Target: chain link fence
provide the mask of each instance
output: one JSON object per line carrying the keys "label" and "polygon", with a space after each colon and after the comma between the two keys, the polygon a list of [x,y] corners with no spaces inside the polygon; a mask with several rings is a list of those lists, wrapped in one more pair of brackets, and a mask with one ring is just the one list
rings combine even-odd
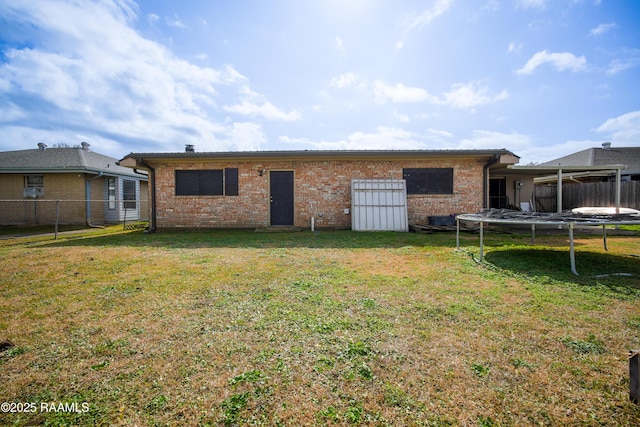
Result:
{"label": "chain link fence", "polygon": [[147,228],[149,219],[149,207],[147,201],[82,200],[54,200],[30,199],[0,200],[0,236],[5,237],[36,234],[55,233],[62,231],[74,230],[115,225],[122,225],[124,229]]}

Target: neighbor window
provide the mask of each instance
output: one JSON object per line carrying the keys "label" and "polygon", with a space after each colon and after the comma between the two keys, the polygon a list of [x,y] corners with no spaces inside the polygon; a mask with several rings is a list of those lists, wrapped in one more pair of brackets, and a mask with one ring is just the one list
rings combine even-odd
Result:
{"label": "neighbor window", "polygon": [[108,209],[112,210],[116,209],[116,178],[114,177],[110,177],[108,178],[107,179],[107,191],[108,205]]}
{"label": "neighbor window", "polygon": [[137,205],[136,202],[136,181],[132,180],[123,180],[123,205],[124,209],[136,209]]}
{"label": "neighbor window", "polygon": [[26,197],[41,197],[44,195],[43,182],[43,175],[27,175],[23,178],[25,178],[23,195]]}
{"label": "neighbor window", "polygon": [[453,168],[405,168],[403,171],[403,177],[406,181],[407,189],[407,194],[453,194]]}
{"label": "neighbor window", "polygon": [[175,170],[175,194],[178,196],[201,196],[222,195],[233,196],[238,195],[238,168],[228,168],[223,170]]}
{"label": "neighbor window", "polygon": [[43,176],[41,175],[29,175],[25,176],[25,188],[43,188]]}

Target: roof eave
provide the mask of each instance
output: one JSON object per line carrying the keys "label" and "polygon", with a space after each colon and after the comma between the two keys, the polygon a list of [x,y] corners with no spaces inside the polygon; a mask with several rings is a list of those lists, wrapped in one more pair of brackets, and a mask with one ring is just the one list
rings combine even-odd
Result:
{"label": "roof eave", "polygon": [[[132,167],[141,167],[140,162],[150,160],[181,161],[187,161],[195,159],[206,160],[242,160],[246,161],[263,159],[269,160],[337,160],[372,159],[391,159],[442,158],[459,158],[463,157],[483,159],[499,156],[517,161],[519,157],[505,149],[497,149],[495,150],[398,150],[385,151],[381,150],[341,151],[273,151],[251,152],[206,152],[184,153],[180,152],[174,153],[131,153],[118,162],[119,166]],[[135,160],[135,164],[131,160]]]}
{"label": "roof eave", "polygon": [[85,174],[93,174],[97,175],[101,173],[108,176],[121,176],[140,177],[143,176],[134,172],[119,172],[106,169],[82,168],[73,167],[75,168],[0,168],[0,174],[76,174],[80,173]]}

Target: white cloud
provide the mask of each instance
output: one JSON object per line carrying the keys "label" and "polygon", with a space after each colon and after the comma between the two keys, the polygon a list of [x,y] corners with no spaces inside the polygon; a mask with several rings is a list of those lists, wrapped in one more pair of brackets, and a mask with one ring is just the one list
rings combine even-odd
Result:
{"label": "white cloud", "polygon": [[335,38],[336,46],[339,51],[344,52],[345,50],[343,40],[341,37],[337,36]]}
{"label": "white cloud", "polygon": [[533,146],[524,148],[516,154],[521,157],[520,165],[526,165],[530,163],[535,163],[535,164],[548,162],[586,149],[601,146],[602,141],[584,140],[570,140],[565,142],[547,146],[543,148]]}
{"label": "white cloud", "polygon": [[[6,126],[2,125],[2,137],[7,141],[2,143],[3,150],[14,150],[35,149],[38,142],[43,142],[49,146],[59,143],[66,143],[72,145],[78,144],[82,141],[88,141],[91,145],[91,149],[105,155],[109,155],[115,158],[121,158],[124,153],[133,151],[131,145],[127,146],[120,141],[98,135],[91,132],[70,130],[66,129],[36,129],[32,127],[15,125]],[[177,151],[184,147],[179,145],[171,146],[168,144],[162,147],[170,150]],[[135,150],[148,148],[141,142],[135,148]],[[157,151],[158,147],[154,146],[153,151]]]}
{"label": "white cloud", "polygon": [[394,111],[392,115],[395,119],[403,123],[410,123],[411,120],[409,116],[405,114],[399,113],[396,111]]}
{"label": "white cloud", "polygon": [[497,94],[492,94],[487,86],[481,86],[476,82],[472,82],[465,84],[455,84],[450,91],[444,94],[444,103],[455,108],[470,108],[482,105],[507,99],[509,95],[508,91],[504,90]]}
{"label": "white cloud", "polygon": [[[445,105],[455,108],[471,108],[503,100],[509,97],[508,91],[504,90],[496,94],[487,87],[479,82],[459,83],[452,86],[450,91],[446,92],[440,97],[431,94],[424,88],[413,86],[408,86],[402,83],[389,84],[379,80],[374,81],[372,85],[368,86],[365,79],[353,73],[349,72],[333,78],[330,82],[330,86],[343,89],[353,87],[363,91],[370,90],[377,104],[383,104],[387,102],[400,103],[412,103],[427,102],[437,105]],[[406,122],[407,117],[399,117],[395,117]]]}
{"label": "white cloud", "polygon": [[518,6],[524,8],[529,8],[544,9],[547,5],[547,0],[518,0],[517,3]]}
{"label": "white cloud", "polygon": [[[39,33],[48,36],[45,43],[34,43],[31,48],[5,50],[5,60],[0,63],[0,87],[9,102],[13,102],[12,115],[5,115],[1,135],[25,135],[24,126],[35,127],[29,136],[43,135],[42,142],[51,143],[62,142],[77,143],[73,140],[60,141],[50,129],[57,129],[62,139],[83,135],[89,140],[119,141],[133,143],[140,147],[155,144],[154,152],[160,147],[182,147],[186,142],[225,150],[233,148],[234,138],[227,138],[228,134],[254,133],[255,141],[262,142],[266,139],[258,137],[259,126],[243,123],[231,128],[220,121],[220,89],[229,94],[229,103],[240,101],[229,110],[269,119],[290,121],[299,119],[297,111],[283,112],[262,96],[257,101],[241,92],[249,80],[230,65],[214,68],[197,66],[175,56],[165,46],[142,37],[130,26],[136,19],[136,4],[128,1],[74,2],[54,2],[47,0],[0,4],[4,18],[24,24],[28,28],[37,28]],[[151,14],[146,16],[150,23],[157,21],[157,15]],[[29,40],[31,33],[24,33],[25,40]],[[69,133],[63,129],[76,129]]]}
{"label": "white cloud", "polygon": [[160,18],[157,14],[151,13],[147,15],[147,21],[152,25],[153,25],[160,20]]}
{"label": "white cloud", "polygon": [[299,120],[301,118],[301,114],[296,111],[285,112],[276,107],[270,101],[264,101],[257,103],[246,100],[244,100],[238,104],[225,106],[223,107],[225,111],[235,113],[242,115],[261,117],[270,120],[274,120],[290,122]]}
{"label": "white cloud", "polygon": [[315,141],[308,138],[294,138],[287,136],[280,136],[279,141],[283,143],[294,145],[298,148],[306,146],[326,150],[395,150],[418,149],[443,150],[466,149],[501,149],[506,148],[519,156],[519,150],[533,147],[530,137],[517,133],[504,133],[492,131],[480,130],[474,131],[471,137],[457,140],[450,131],[429,128],[422,134],[409,131],[400,128],[380,126],[376,128],[374,132],[356,132],[349,134],[346,138],[332,141],[323,140]]}
{"label": "white cloud", "polygon": [[409,33],[433,21],[434,19],[443,14],[449,9],[453,1],[454,0],[437,0],[433,8],[425,10],[419,15],[412,19],[410,23],[405,27],[401,39],[396,44],[396,49],[401,49],[404,47],[404,43]]}
{"label": "white cloud", "polygon": [[256,151],[268,141],[260,125],[252,122],[244,122],[242,123],[234,122],[228,132],[227,146],[232,146],[239,150],[246,151]]}
{"label": "white cloud", "polygon": [[574,54],[566,52],[558,53],[551,53],[546,50],[535,53],[522,68],[517,70],[515,73],[525,75],[532,74],[537,68],[547,63],[551,64],[558,71],[570,70],[576,72],[586,69],[586,59],[584,56],[576,57]]}
{"label": "white cloud", "polygon": [[444,93],[442,99],[430,94],[425,89],[417,87],[409,87],[399,83],[392,85],[388,85],[381,81],[375,81],[373,87],[374,95],[377,102],[382,103],[388,100],[398,103],[417,102],[427,101],[434,104],[445,105],[455,108],[470,108],[506,99],[509,95],[506,89],[497,94],[492,93],[488,87],[480,85],[478,82],[474,82],[454,84],[449,92]]}
{"label": "white cloud", "polygon": [[496,12],[500,9],[501,5],[499,0],[487,0],[483,8],[484,9],[494,12]]}
{"label": "white cloud", "polygon": [[627,113],[617,117],[608,119],[601,125],[595,129],[595,131],[606,135],[606,140],[613,142],[614,145],[623,146],[636,146],[640,145],[640,110]]}
{"label": "white cloud", "polygon": [[293,138],[286,136],[279,137],[280,142],[291,144],[310,146],[315,149],[330,150],[392,150],[425,149],[427,148],[425,141],[418,135],[403,129],[380,126],[375,131],[370,133],[364,132],[355,132],[349,135],[344,139],[333,141],[314,141],[307,138]]}
{"label": "white cloud", "polygon": [[522,43],[518,44],[514,43],[516,42],[511,42],[508,47],[507,51],[510,53],[514,53],[518,52],[522,49],[523,45]]}
{"label": "white cloud", "polygon": [[454,135],[450,132],[445,130],[441,130],[432,128],[428,128],[425,132],[423,138],[427,142],[430,149],[447,149],[458,148],[455,144]]}
{"label": "white cloud", "polygon": [[552,27],[554,23],[552,20],[548,19],[537,19],[532,21],[527,25],[528,29],[534,32],[543,33],[541,32],[547,31]]}
{"label": "white cloud", "polygon": [[351,87],[356,86],[356,83],[362,83],[363,79],[359,76],[352,72],[347,72],[335,77],[330,80],[329,85],[336,88],[343,89]]}
{"label": "white cloud", "polygon": [[594,36],[599,36],[603,34],[616,27],[617,27],[617,23],[611,22],[613,23],[601,24],[594,28],[590,30],[590,31],[589,35]]}
{"label": "white cloud", "polygon": [[223,108],[225,111],[242,115],[260,117],[264,119],[289,122],[297,121],[301,118],[301,114],[297,111],[286,112],[278,108],[270,102],[262,95],[254,91],[247,85],[243,85],[239,91],[243,98],[240,103],[232,105],[225,105]]}
{"label": "white cloud", "polygon": [[179,17],[174,15],[174,17],[167,17],[166,16],[165,21],[169,27],[179,28],[184,29],[182,28],[186,28],[186,26],[183,22]]}
{"label": "white cloud", "polygon": [[447,139],[452,138],[455,136],[453,134],[447,131],[443,130],[439,130],[431,128],[427,128],[427,134],[431,136],[436,136],[440,138],[444,138]]}
{"label": "white cloud", "polygon": [[456,146],[461,149],[499,149],[506,148],[518,156],[518,150],[532,145],[529,137],[525,135],[516,132],[508,133],[504,133],[495,131],[481,130],[475,130],[470,138],[464,138],[457,142]]}
{"label": "white cloud", "polygon": [[625,51],[626,57],[622,58],[617,58],[611,61],[609,65],[606,70],[607,74],[613,75],[628,69],[640,66],[640,49],[634,49],[626,52]]}
{"label": "white cloud", "polygon": [[431,95],[423,88],[406,86],[402,83],[398,83],[394,85],[389,85],[377,79],[373,84],[373,91],[377,102],[384,103],[388,100],[398,103],[417,102],[436,99]]}
{"label": "white cloud", "polygon": [[27,112],[20,107],[11,102],[7,103],[9,104],[4,105],[0,105],[0,123],[4,122],[6,123],[25,118],[28,116]]}

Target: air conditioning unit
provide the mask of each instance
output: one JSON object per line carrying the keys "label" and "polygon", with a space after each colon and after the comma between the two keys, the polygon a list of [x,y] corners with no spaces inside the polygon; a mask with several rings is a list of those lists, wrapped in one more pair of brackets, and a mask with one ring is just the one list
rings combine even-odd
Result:
{"label": "air conditioning unit", "polygon": [[26,198],[32,198],[43,197],[44,195],[44,189],[41,187],[27,187],[29,188],[24,188],[23,193],[23,197]]}

